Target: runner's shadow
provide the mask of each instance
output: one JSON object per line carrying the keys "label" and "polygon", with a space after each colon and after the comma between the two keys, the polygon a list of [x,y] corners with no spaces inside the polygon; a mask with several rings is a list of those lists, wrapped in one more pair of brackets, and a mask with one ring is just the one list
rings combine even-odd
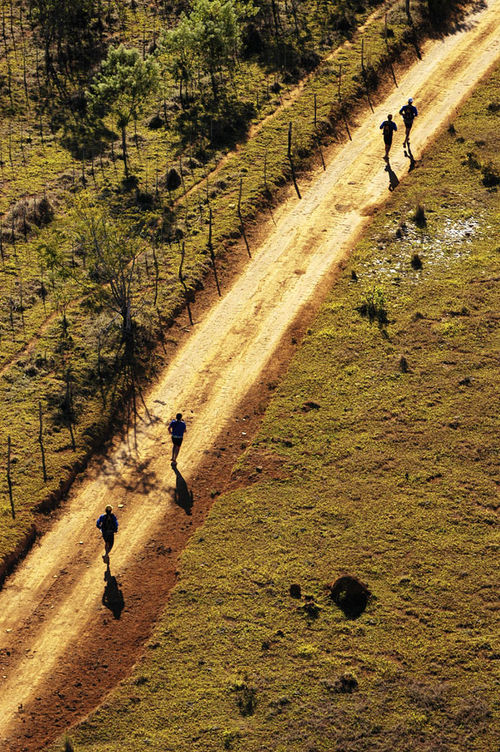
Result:
{"label": "runner's shadow", "polygon": [[410,145],[408,144],[407,148],[404,152],[406,158],[410,159],[410,164],[408,172],[411,172],[414,168],[415,170],[416,162],[411,151]]}
{"label": "runner's shadow", "polygon": [[120,619],[121,614],[125,606],[123,594],[118,584],[116,577],[112,576],[108,562],[106,571],[104,575],[104,579],[106,583],[102,599],[102,604],[111,611],[115,619]]}
{"label": "runner's shadow", "polygon": [[396,174],[392,168],[388,160],[384,171],[388,172],[389,178],[389,185],[388,187],[391,192],[399,185],[399,180]]}
{"label": "runner's shadow", "polygon": [[185,510],[186,514],[191,515],[191,512],[193,504],[193,492],[188,487],[187,483],[178,469],[177,466],[172,466],[176,476],[176,484],[174,494],[174,500],[176,504]]}

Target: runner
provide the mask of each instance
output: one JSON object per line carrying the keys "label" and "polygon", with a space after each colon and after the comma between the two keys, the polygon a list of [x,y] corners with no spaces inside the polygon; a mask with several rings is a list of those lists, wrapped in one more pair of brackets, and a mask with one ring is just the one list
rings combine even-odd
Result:
{"label": "runner", "polygon": [[405,139],[403,143],[403,147],[407,145],[409,146],[409,137],[410,133],[413,123],[414,119],[418,114],[417,108],[413,104],[413,99],[409,97],[408,103],[402,106],[399,112],[400,115],[402,115],[406,131]]}
{"label": "runner", "polygon": [[392,144],[393,132],[397,131],[397,127],[395,123],[392,119],[392,114],[388,114],[387,120],[383,121],[380,127],[381,130],[383,130],[383,135],[385,146],[385,151],[384,160],[388,162],[389,160],[389,152]]}
{"label": "runner", "polygon": [[105,514],[100,515],[96,523],[97,528],[101,530],[103,539],[105,544],[105,553],[102,558],[104,562],[109,564],[109,555],[114,543],[114,536],[118,529],[118,521],[115,515],[114,516],[112,506],[108,505],[105,509]]}
{"label": "runner", "polygon": [[168,427],[168,430],[172,438],[172,455],[171,462],[172,466],[176,466],[177,462],[176,462],[183,439],[183,437],[187,430],[185,422],[182,419],[182,413],[177,413],[176,418],[171,421]]}

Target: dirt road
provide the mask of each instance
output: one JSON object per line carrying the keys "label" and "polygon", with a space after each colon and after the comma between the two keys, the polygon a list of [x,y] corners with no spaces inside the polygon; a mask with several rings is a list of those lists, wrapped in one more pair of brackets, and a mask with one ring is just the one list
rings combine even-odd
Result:
{"label": "dirt road", "polygon": [[[423,60],[415,64],[399,82],[399,87],[353,133],[353,141],[337,148],[325,172],[314,176],[301,201],[292,197],[275,215],[276,224],[228,293],[196,326],[148,399],[152,420],[139,424],[136,451],[131,436],[117,447],[102,466],[93,466],[73,490],[61,517],[0,591],[0,747],[11,752],[40,749],[41,743],[90,708],[83,687],[80,694],[54,694],[61,671],[70,666],[75,686],[87,683],[92,672],[99,677],[97,698],[111,686],[105,677],[109,663],[118,661],[131,639],[137,655],[149,626],[130,637],[131,614],[109,624],[101,600],[104,567],[94,521],[106,503],[112,503],[119,514],[121,528],[112,557],[112,570],[132,595],[131,586],[149,588],[148,593],[162,592],[163,569],[158,557],[144,558],[150,542],[167,523],[177,524],[168,493],[176,480],[168,462],[170,450],[166,427],[173,413],[180,409],[188,419],[188,434],[180,455],[179,468],[188,482],[254,382],[265,371],[289,325],[317,293],[318,286],[344,256],[363,227],[374,205],[388,196],[389,175],[382,160],[383,148],[379,125],[388,112],[396,113],[410,94],[420,110],[412,132],[412,151],[417,157],[500,54],[500,0],[492,0],[461,29],[447,39],[427,44]],[[401,179],[408,170],[408,160],[403,156],[401,119],[397,118],[399,130],[393,147],[392,170]],[[104,630],[113,631],[115,641],[103,660],[98,643]],[[44,706],[45,730],[36,725],[37,708]],[[142,608],[138,591],[134,610]],[[168,532],[162,548],[169,547]]]}

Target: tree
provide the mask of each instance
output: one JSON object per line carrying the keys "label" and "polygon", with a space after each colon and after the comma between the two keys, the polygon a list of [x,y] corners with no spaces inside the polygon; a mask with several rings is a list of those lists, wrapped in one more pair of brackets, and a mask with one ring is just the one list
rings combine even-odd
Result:
{"label": "tree", "polygon": [[106,58],[101,65],[101,70],[89,93],[89,102],[91,106],[102,118],[109,113],[114,117],[121,134],[125,176],[129,177],[126,130],[131,120],[136,120],[144,109],[147,97],[155,91],[158,85],[158,65],[150,56],[143,60],[137,49],[126,49],[122,43],[119,47],[110,49]]}
{"label": "tree", "polygon": [[214,100],[217,101],[219,90],[217,75],[223,68],[230,69],[233,65],[240,45],[242,13],[248,14],[251,10],[251,3],[236,3],[232,0],[195,0],[189,17],[183,14],[177,27],[165,34],[163,48],[171,58],[171,70],[182,88],[182,81],[188,81],[192,75],[195,65],[209,73]]}

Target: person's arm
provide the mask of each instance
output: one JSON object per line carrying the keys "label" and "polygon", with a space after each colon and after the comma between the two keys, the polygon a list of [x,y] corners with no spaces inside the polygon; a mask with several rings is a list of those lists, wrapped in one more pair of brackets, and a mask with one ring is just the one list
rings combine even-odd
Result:
{"label": "person's arm", "polygon": [[397,131],[397,126],[395,122],[393,120],[393,130],[396,131]]}
{"label": "person's arm", "polygon": [[101,529],[102,525],[102,515],[97,519],[96,526],[97,528]]}
{"label": "person's arm", "polygon": [[403,105],[400,110],[399,113],[401,115],[403,115],[404,109],[405,106]]}
{"label": "person's arm", "polygon": [[118,532],[118,520],[116,516],[114,514],[115,529],[115,533]]}
{"label": "person's arm", "polygon": [[172,422],[170,422],[168,426],[168,431],[170,435],[172,432]]}
{"label": "person's arm", "polygon": [[414,105],[413,109],[414,111],[414,115],[415,117],[418,116],[418,112],[416,107]]}
{"label": "person's arm", "polygon": [[380,129],[383,129],[385,122],[385,121],[380,125]]}

